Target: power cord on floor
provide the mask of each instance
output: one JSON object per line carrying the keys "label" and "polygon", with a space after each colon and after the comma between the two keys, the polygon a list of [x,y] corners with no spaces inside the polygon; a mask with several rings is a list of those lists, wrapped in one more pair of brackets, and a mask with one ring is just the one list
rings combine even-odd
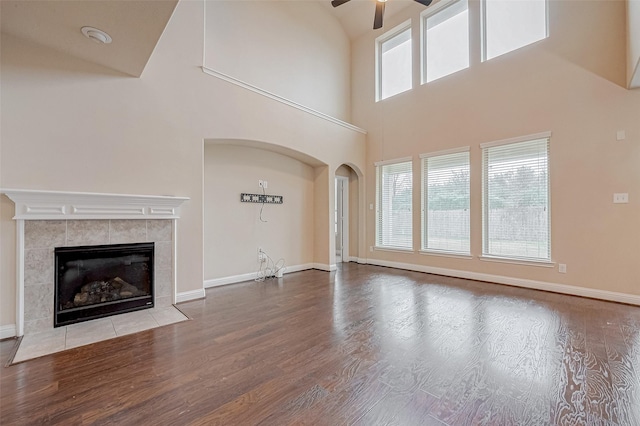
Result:
{"label": "power cord on floor", "polygon": [[260,254],[263,256],[255,281],[260,282],[264,281],[269,278],[281,277],[285,270],[285,261],[282,257],[275,263],[263,250],[260,250]]}

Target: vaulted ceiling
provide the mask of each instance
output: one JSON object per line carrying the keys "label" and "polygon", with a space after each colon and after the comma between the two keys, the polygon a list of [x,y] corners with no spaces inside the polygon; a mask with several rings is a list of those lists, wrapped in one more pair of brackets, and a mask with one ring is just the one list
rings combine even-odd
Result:
{"label": "vaulted ceiling", "polygon": [[[4,33],[35,43],[40,44],[91,62],[96,63],[132,76],[139,77],[142,73],[179,0],[89,0],[63,1],[41,0],[1,0],[0,5],[0,30]],[[329,0],[310,0],[319,2],[327,13],[332,15],[340,22],[349,38],[353,40],[372,29],[375,6],[375,0],[352,0],[336,8],[332,7]],[[90,26],[103,30],[114,39],[110,45],[99,45],[84,37],[79,30],[84,26]],[[399,11],[414,3],[412,0],[393,0],[386,3],[385,18],[389,18]],[[376,31],[382,33],[384,28]]]}

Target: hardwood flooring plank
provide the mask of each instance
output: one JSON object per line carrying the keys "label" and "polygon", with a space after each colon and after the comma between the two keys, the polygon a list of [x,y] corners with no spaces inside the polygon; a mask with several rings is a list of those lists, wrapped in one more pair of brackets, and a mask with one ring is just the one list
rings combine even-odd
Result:
{"label": "hardwood flooring plank", "polygon": [[438,398],[421,390],[417,389],[408,400],[400,413],[399,411],[396,421],[398,425],[410,426],[427,425],[445,425],[441,421],[432,416],[432,408],[439,402]]}
{"label": "hardwood flooring plank", "polygon": [[605,338],[602,325],[598,323],[597,319],[591,319],[587,324],[587,337],[586,342],[587,348],[586,363],[586,392],[588,407],[587,419],[589,423],[603,423],[605,419],[616,424],[620,421],[617,417],[617,402],[613,393],[614,389],[611,379],[611,371],[605,346]]}
{"label": "hardwood flooring plank", "polygon": [[587,424],[587,402],[586,374],[587,350],[585,340],[585,326],[586,316],[571,312],[563,319],[565,322],[562,332],[566,334],[566,342],[563,353],[563,359],[560,372],[558,391],[556,394],[557,398],[550,400],[553,424],[566,425]]}
{"label": "hardwood flooring plank", "polygon": [[293,424],[310,425],[343,425],[352,424],[360,418],[391,390],[389,386],[378,380],[379,374],[385,367],[377,363],[371,370],[372,374],[364,374],[356,376],[344,386],[337,388],[320,404],[307,411],[304,415],[297,418]]}
{"label": "hardwood flooring plank", "polygon": [[615,323],[613,327],[607,327],[604,337],[606,350],[611,376],[612,395],[615,402],[614,411],[618,424],[636,424],[640,425],[640,384],[638,373],[640,369],[640,365],[634,363],[633,359],[627,346],[619,323]]}
{"label": "hardwood flooring plank", "polygon": [[297,419],[304,417],[307,412],[315,406],[322,403],[330,393],[319,385],[315,385],[308,390],[284,403],[273,413],[257,424],[266,426],[273,425],[295,424]]}
{"label": "hardwood flooring plank", "polygon": [[413,392],[399,391],[393,388],[359,418],[350,424],[363,426],[374,425],[386,426],[400,424],[400,419],[406,415],[405,409],[413,395]]}

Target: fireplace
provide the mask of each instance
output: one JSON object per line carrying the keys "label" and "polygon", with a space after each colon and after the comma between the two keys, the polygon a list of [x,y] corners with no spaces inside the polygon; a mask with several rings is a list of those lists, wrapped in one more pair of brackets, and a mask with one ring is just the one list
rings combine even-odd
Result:
{"label": "fireplace", "polygon": [[[58,321],[56,310],[58,305],[55,287],[58,275],[54,265],[55,247],[111,245],[115,244],[154,243],[152,278],[150,296],[143,306],[150,302],[156,307],[166,307],[178,301],[184,301],[204,297],[204,290],[179,294],[176,288],[177,273],[175,260],[176,240],[175,235],[180,217],[181,205],[190,199],[186,197],[53,191],[17,189],[0,189],[2,193],[15,203],[16,239],[16,317],[15,332],[0,330],[0,338],[53,331]],[[61,316],[60,323],[67,319]]]}
{"label": "fireplace", "polygon": [[74,323],[142,309],[154,307],[154,242],[148,243],[116,244],[93,246],[55,247],[54,328]]}

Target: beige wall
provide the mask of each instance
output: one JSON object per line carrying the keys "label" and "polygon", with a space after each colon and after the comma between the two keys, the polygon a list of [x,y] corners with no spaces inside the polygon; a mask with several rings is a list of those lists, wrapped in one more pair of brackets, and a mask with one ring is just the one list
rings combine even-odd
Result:
{"label": "beige wall", "polygon": [[[319,166],[314,168],[314,242],[314,261],[320,264],[330,266],[335,263],[335,239],[333,223],[335,192],[335,175],[329,171],[334,169],[329,166]],[[323,217],[328,217],[332,220],[322,220]],[[328,181],[329,185],[325,185]]]}
{"label": "beige wall", "polygon": [[[186,196],[192,199],[183,205],[177,233],[177,292],[200,291],[203,287],[203,140],[208,139],[239,139],[267,143],[275,149],[301,153],[319,163],[337,165],[347,162],[364,166],[364,135],[203,73],[201,69],[204,35],[202,2],[185,1],[179,3],[141,78],[124,77],[104,68],[4,35],[1,48],[1,130],[2,150],[0,176],[3,188],[11,188]],[[14,314],[15,263],[10,256],[2,256],[0,294],[3,326]],[[314,203],[314,221],[327,221],[324,227],[327,232],[314,235],[314,258],[328,264],[330,239],[328,232],[330,197],[320,197],[327,211]],[[15,231],[11,210],[4,199],[0,217],[3,249],[12,244],[8,239]],[[328,174],[314,183],[314,189],[324,185],[323,192],[328,194],[334,178]]]}
{"label": "beige wall", "polygon": [[[388,29],[411,17],[414,30],[414,89],[378,103],[374,102],[374,39],[379,33],[368,33],[353,43],[353,122],[368,130],[367,175],[367,203],[375,203],[375,161],[411,156],[414,160],[414,249],[420,246],[420,153],[471,145],[471,230],[472,260],[379,251],[367,254],[374,259],[480,273],[640,295],[638,254],[640,246],[640,92],[625,89],[626,56],[625,3],[620,1],[550,1],[550,38],[484,63],[479,62],[479,2],[470,1],[472,59],[470,68],[425,85],[419,85],[419,47],[417,43],[420,7],[409,6],[404,13],[384,22]],[[478,144],[543,131],[552,131],[550,164],[551,190],[552,258],[555,262],[567,264],[567,274],[560,274],[557,269],[488,262],[477,259],[481,252],[481,152]],[[375,212],[367,209],[367,249],[374,244]],[[630,204],[612,204],[613,192],[629,192]],[[616,130],[626,130],[626,141],[616,141]]]}
{"label": "beige wall", "polygon": [[640,87],[640,0],[627,0],[627,81],[630,85],[633,79],[636,83],[635,88]]}
{"label": "beige wall", "polygon": [[15,268],[16,260],[16,241],[15,237],[16,233],[13,221],[4,219],[13,217],[14,205],[6,196],[0,195],[0,216],[2,219],[0,222],[0,294],[0,326],[11,324],[15,324],[16,282]]}
{"label": "beige wall", "polygon": [[[204,236],[205,280],[220,278],[256,272],[260,265],[257,260],[257,249],[259,245],[274,261],[283,258],[287,267],[313,263],[314,171],[312,167],[298,160],[276,153],[254,148],[225,144],[221,144],[206,143],[205,147],[204,202]],[[267,194],[284,196],[284,205],[266,204],[262,212],[263,223],[260,219],[261,204],[240,203],[240,193],[262,193],[257,180],[264,180],[268,182]]]}
{"label": "beige wall", "polygon": [[224,73],[298,103],[346,121],[350,119],[350,106],[348,94],[350,89],[350,44],[341,25],[316,1],[210,1],[206,3],[206,15],[207,23],[205,65],[217,71]]}

